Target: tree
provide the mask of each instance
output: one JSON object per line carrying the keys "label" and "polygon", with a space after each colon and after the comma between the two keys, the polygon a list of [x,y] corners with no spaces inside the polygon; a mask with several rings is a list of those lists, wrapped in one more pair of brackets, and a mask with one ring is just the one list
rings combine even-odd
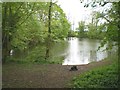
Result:
{"label": "tree", "polygon": [[46,45],[46,54],[45,59],[48,59],[49,57],[50,48],[51,36],[51,10],[52,6],[52,2],[51,0],[49,7],[48,22],[48,35]]}
{"label": "tree", "polygon": [[2,7],[3,11],[2,9],[3,13],[2,11],[3,16],[2,14],[3,18],[2,26],[3,28],[2,27],[3,31],[2,36],[3,34],[2,39],[3,54],[3,62],[4,62],[6,57],[10,55],[9,54],[11,47],[11,43],[12,35],[11,34],[15,31],[14,27],[15,28],[17,23],[19,20],[19,15],[15,13],[18,13],[14,11],[13,8],[15,7],[17,7],[17,9],[19,12],[19,8],[20,7],[22,6],[20,3],[20,6],[18,7],[16,6],[12,6],[12,3],[3,3],[3,9]]}
{"label": "tree", "polygon": [[3,55],[3,59],[2,57],[3,63],[4,63],[6,59],[9,55],[10,51],[12,48],[11,42],[16,31],[17,31],[16,29],[26,21],[33,12],[34,4],[24,3],[17,3],[13,2],[15,3],[9,2],[11,3],[5,2],[4,2],[2,6],[2,17],[3,15],[2,22],[3,20],[2,24],[2,28],[3,32],[2,33],[2,44],[3,50],[2,48]]}
{"label": "tree", "polygon": [[104,35],[104,40],[102,41],[101,46],[103,46],[107,43],[110,43],[108,47],[107,48],[107,49],[111,49],[112,47],[112,46],[116,45],[114,46],[118,45],[119,47],[119,43],[115,44],[110,42],[114,40],[118,41],[119,40],[118,33],[120,29],[120,24],[119,26],[120,20],[120,10],[119,12],[120,6],[120,1],[118,2],[107,2],[104,0],[100,1],[96,0],[93,1],[92,1],[88,3],[85,4],[85,8],[86,7],[90,6],[94,8],[94,7],[99,6],[103,7],[108,4],[111,3],[111,9],[106,10],[106,12],[101,12],[103,13],[99,14],[99,18],[103,19],[107,21],[107,23],[105,23],[106,28],[107,26],[107,31],[105,37]]}
{"label": "tree", "polygon": [[96,28],[94,24],[92,23],[91,22],[88,26],[88,31],[89,29],[88,33],[87,33],[89,38],[95,38],[96,34],[97,36],[96,32]]}
{"label": "tree", "polygon": [[51,32],[52,36],[51,34],[53,40],[55,41],[60,40],[62,40],[68,36],[68,33],[70,29],[70,23],[68,21],[64,12],[60,7],[59,5],[58,7],[58,5],[54,3],[52,9],[52,17],[51,26],[52,32],[51,30],[52,34]]}
{"label": "tree", "polygon": [[79,25],[78,30],[79,30],[78,34],[80,38],[86,37],[85,36],[85,23],[86,22],[82,21],[78,23],[80,24]]}
{"label": "tree", "polygon": [[61,8],[60,9],[60,5],[59,7],[55,2],[54,4],[51,0],[49,7],[48,20],[48,36],[46,42],[46,54],[45,59],[49,58],[50,54],[49,56],[50,51],[51,43],[58,40],[62,40],[67,37],[68,33],[68,32],[70,29],[70,25],[67,19],[66,18],[65,14]]}
{"label": "tree", "polygon": [[[69,29],[70,29],[70,24],[66,18],[65,14],[61,8],[56,3],[50,2],[37,2],[33,3],[25,2],[23,3],[3,3],[2,9],[3,19],[3,23],[2,21],[3,27],[3,35],[2,39],[3,43],[3,59],[5,62],[6,57],[9,57],[9,53],[11,49],[14,49],[16,51],[25,51],[37,46],[40,44],[47,48],[46,49],[45,58],[47,58],[51,55],[49,55],[51,44],[52,43],[55,41],[63,40],[66,36],[67,37]],[[12,21],[12,25],[11,23]]]}

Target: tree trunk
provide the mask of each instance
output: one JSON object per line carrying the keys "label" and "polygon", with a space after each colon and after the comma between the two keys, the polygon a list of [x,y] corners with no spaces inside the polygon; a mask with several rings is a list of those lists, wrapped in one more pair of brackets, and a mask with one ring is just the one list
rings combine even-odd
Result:
{"label": "tree trunk", "polygon": [[10,46],[9,36],[7,36],[6,35],[5,40],[2,47],[3,48],[2,51],[2,63],[6,63],[5,62],[7,58],[8,56],[9,58]]}
{"label": "tree trunk", "polygon": [[11,42],[12,36],[11,38],[10,32],[14,31],[13,30],[12,26],[13,28],[13,23],[12,18],[13,20],[12,15],[12,9],[10,4],[8,8],[7,3],[4,7],[4,15],[2,25],[3,31],[2,35],[3,33],[2,38],[2,49],[3,47],[2,52],[2,63],[6,63],[5,62],[7,58],[8,56],[9,58],[11,46]]}
{"label": "tree trunk", "polygon": [[52,4],[52,0],[51,1],[49,7],[48,22],[48,36],[46,42],[46,53],[45,60],[47,60],[48,59],[50,55],[49,56],[50,52],[50,48],[51,36],[51,10]]}
{"label": "tree trunk", "polygon": [[6,38],[7,38],[6,35],[6,25],[7,11],[7,7],[6,3],[4,7],[4,11],[3,16],[4,14],[2,25],[2,31],[3,29],[2,36],[2,63],[5,63],[5,61],[7,53],[7,45],[6,41],[7,43]]}

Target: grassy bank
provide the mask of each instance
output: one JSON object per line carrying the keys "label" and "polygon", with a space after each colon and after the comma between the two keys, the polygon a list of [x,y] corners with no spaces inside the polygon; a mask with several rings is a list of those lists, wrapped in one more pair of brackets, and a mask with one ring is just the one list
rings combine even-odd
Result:
{"label": "grassy bank", "polygon": [[118,86],[118,61],[117,59],[113,59],[112,62],[114,62],[110,65],[109,65],[102,67],[96,68],[87,72],[84,73],[76,77],[74,77],[71,83],[71,86],[74,88],[117,88]]}
{"label": "grassy bank", "polygon": [[62,63],[64,59],[64,55],[59,55],[62,53],[64,53],[65,48],[66,50],[67,44],[66,42],[61,42],[63,41],[57,43],[53,43],[53,46],[52,44],[50,50],[49,55],[50,55],[48,59],[46,60],[45,61],[46,49],[45,45],[39,45],[32,48],[27,49],[29,50],[23,51],[17,51],[17,52],[15,51],[12,56],[8,57],[6,61],[6,63],[23,63],[21,64],[28,63],[32,63],[47,64],[62,64]]}

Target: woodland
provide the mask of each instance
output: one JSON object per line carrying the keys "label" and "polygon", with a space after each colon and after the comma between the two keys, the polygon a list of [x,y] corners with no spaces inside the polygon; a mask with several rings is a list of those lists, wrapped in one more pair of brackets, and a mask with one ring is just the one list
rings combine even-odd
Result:
{"label": "woodland", "polygon": [[[79,21],[79,27],[77,27],[75,32],[71,27],[72,23],[68,20],[66,15],[62,8],[56,2],[50,1],[52,2],[4,2],[0,4],[2,15],[2,52],[3,74],[3,88],[23,87],[27,87],[32,86],[29,88],[36,87],[42,87],[42,84],[38,85],[38,83],[46,83],[38,80],[34,78],[32,82],[28,79],[33,78],[32,75],[37,75],[37,71],[41,76],[41,72],[45,72],[45,77],[51,77],[55,75],[59,80],[57,80],[62,82],[52,85],[49,83],[50,81],[54,83],[58,81],[53,79],[48,78],[48,84],[42,88],[51,87],[60,87],[56,84],[63,86],[59,83],[62,83],[65,85],[64,80],[68,83],[67,86],[62,87],[83,88],[97,88],[101,87],[103,88],[110,87],[116,88],[119,86],[118,77],[118,70],[119,56],[119,51],[120,43],[119,45],[120,35],[119,37],[120,31],[120,2],[106,2],[104,1],[98,2],[94,0],[88,3],[85,3],[84,8],[90,7],[94,8],[98,6],[103,7],[108,4],[112,4],[110,8],[102,12],[92,11],[92,19],[90,23],[86,24],[86,21]],[[78,72],[79,70],[75,72],[65,71],[61,68],[65,68],[63,65],[59,66],[63,61],[65,57],[64,56],[54,57],[53,51],[57,50],[62,52],[67,46],[65,40],[70,37],[76,37],[80,39],[86,38],[100,40],[101,42],[100,48],[107,44],[106,50],[111,50],[114,46],[118,47],[117,56],[113,55],[113,60],[108,60],[108,58],[102,61],[100,67],[96,68],[97,64],[93,62],[93,69],[91,63],[90,70],[84,67],[86,72],[81,72],[83,71]],[[60,68],[60,73],[62,73],[62,71],[66,78],[68,77],[66,73],[69,73],[71,79],[59,79],[60,76],[57,77],[57,73]],[[19,75],[23,76],[23,77],[27,78],[25,82]],[[48,66],[51,64],[55,64],[57,66]],[[106,22],[100,23],[101,20],[105,20]],[[30,73],[31,77],[27,77],[28,73]],[[27,80],[33,84],[26,83]],[[52,74],[50,75],[46,72],[51,72]],[[84,3],[81,0],[80,3]],[[117,43],[111,43],[115,41]],[[25,83],[23,86],[22,82]],[[81,66],[77,68],[80,69]],[[56,45],[56,48],[53,46]],[[108,62],[106,63],[103,62]],[[89,64],[88,67],[89,69]]]}

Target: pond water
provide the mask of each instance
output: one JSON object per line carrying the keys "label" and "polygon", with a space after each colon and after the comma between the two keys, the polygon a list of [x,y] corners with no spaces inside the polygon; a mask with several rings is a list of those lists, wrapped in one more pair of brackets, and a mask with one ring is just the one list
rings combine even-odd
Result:
{"label": "pond water", "polygon": [[103,51],[106,47],[106,45],[98,51],[97,50],[100,45],[100,40],[86,39],[81,39],[81,40],[75,37],[69,37],[71,38],[67,38],[69,39],[65,41],[68,43],[68,47],[64,50],[64,54],[61,54],[65,56],[64,63],[63,61],[62,65],[78,65],[87,64],[94,61],[99,61],[107,57],[108,56],[108,52],[107,51]]}
{"label": "pond water", "polygon": [[[62,65],[78,65],[87,64],[91,62],[103,60],[105,58],[109,56],[111,58],[110,56],[112,51],[112,55],[116,49],[114,49],[112,50],[108,52],[109,51],[104,50],[106,47],[106,45],[98,51],[97,50],[100,45],[100,40],[88,39],[80,39],[75,37],[71,37],[61,42],[58,42],[51,45],[50,54],[51,59],[49,60],[57,60],[62,59],[63,61]],[[18,60],[18,59],[23,60],[27,60],[26,57],[31,60],[39,60],[44,59],[45,54],[45,50],[46,50],[44,45],[40,45],[36,46],[36,47],[25,52],[19,52],[19,51],[15,53],[11,49],[10,55]]]}

